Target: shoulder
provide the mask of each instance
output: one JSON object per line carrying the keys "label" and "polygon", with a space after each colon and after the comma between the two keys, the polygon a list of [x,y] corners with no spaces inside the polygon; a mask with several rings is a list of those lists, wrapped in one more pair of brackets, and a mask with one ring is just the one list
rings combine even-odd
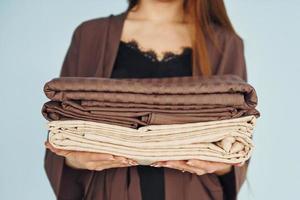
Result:
{"label": "shoulder", "polygon": [[89,34],[94,32],[95,33],[106,28],[108,24],[109,18],[114,15],[111,14],[109,15],[96,18],[89,19],[81,22],[77,25],[74,31],[74,34],[80,34],[89,33]]}
{"label": "shoulder", "polygon": [[243,80],[247,81],[247,74],[246,63],[244,53],[244,48],[243,39],[240,35],[235,32],[219,26],[214,27],[216,35],[218,38],[221,44],[221,55],[218,59],[217,65],[215,66],[216,72],[216,74],[234,74],[239,76],[244,79]]}
{"label": "shoulder", "polygon": [[81,22],[76,26],[75,27],[72,32],[73,37],[72,35],[73,40],[77,43],[89,44],[94,44],[96,40],[97,41],[101,41],[104,40],[107,34],[109,27],[110,24],[118,22],[121,18],[123,13],[119,13],[121,14],[111,14],[99,17],[86,20]]}
{"label": "shoulder", "polygon": [[244,40],[236,31],[232,32],[234,31],[229,30],[226,28],[219,25],[213,24],[212,27],[216,36],[217,37],[219,42],[220,42],[222,46],[230,45],[234,45],[243,46]]}
{"label": "shoulder", "polygon": [[103,34],[107,32],[105,31],[108,30],[110,24],[119,24],[122,20],[126,13],[126,11],[122,11],[122,12],[115,14],[111,14],[95,18],[90,19],[83,21],[76,26],[73,32],[73,35],[89,36],[86,38],[88,38],[91,36],[103,37],[101,36],[106,34]]}

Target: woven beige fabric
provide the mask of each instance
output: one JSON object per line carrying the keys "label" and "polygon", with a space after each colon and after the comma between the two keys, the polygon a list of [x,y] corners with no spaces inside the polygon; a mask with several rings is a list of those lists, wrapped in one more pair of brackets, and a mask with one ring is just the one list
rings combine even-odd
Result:
{"label": "woven beige fabric", "polygon": [[147,165],[156,161],[167,160],[177,160],[196,159],[229,163],[237,163],[245,161],[250,157],[254,146],[251,138],[256,121],[256,117],[254,115],[233,119],[205,122],[163,125],[153,125],[145,126],[135,129],[109,124],[77,120],[54,121],[48,122],[49,138],[50,143],[55,147],[61,149],[106,153],[123,156],[134,159],[140,164]]}

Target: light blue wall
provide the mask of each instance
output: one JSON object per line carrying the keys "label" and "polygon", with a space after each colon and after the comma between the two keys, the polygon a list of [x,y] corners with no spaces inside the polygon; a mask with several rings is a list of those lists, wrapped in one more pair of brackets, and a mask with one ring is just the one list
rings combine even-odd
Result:
{"label": "light blue wall", "polygon": [[240,196],[240,199],[250,199],[261,200],[270,199],[274,200],[291,199],[299,199],[300,173],[300,169],[299,142],[300,138],[298,126],[300,109],[298,105],[300,99],[299,90],[299,80],[300,66],[299,64],[300,28],[298,20],[300,16],[299,10],[300,6],[300,2],[295,0],[284,1],[278,0],[266,1],[252,0],[232,1],[227,0],[228,11],[237,30],[244,39],[245,43],[245,51],[249,75],[249,81],[257,90],[259,97],[259,106],[262,116],[258,121],[258,125],[255,134],[256,149],[250,166],[249,175],[249,180],[252,190],[250,194],[246,184]]}
{"label": "light blue wall", "polygon": [[[43,167],[44,148],[43,143],[46,137],[45,121],[42,117],[40,111],[42,104],[46,99],[43,95],[42,89],[44,82],[58,75],[64,57],[74,28],[81,22],[88,19],[121,12],[126,6],[125,0],[93,0],[87,1],[75,0],[0,0],[0,89],[1,93],[0,100],[1,109],[0,122],[1,126],[0,153],[0,199],[16,200],[21,199],[26,200],[55,199],[45,175]],[[294,86],[298,83],[299,69],[299,62],[300,30],[299,23],[295,20],[300,19],[299,11],[300,2],[295,0],[283,1],[279,0],[265,1],[252,0],[232,1],[227,0],[227,9],[238,32],[244,40],[249,82],[256,88],[259,96],[259,108],[262,114],[255,132],[256,149],[253,156],[249,171],[249,179],[251,191],[245,183],[240,195],[240,199],[245,200],[251,199],[260,200],[271,199],[275,200],[288,199],[295,199],[298,193],[300,174],[299,169],[300,157],[297,148],[300,138],[297,127],[299,108],[297,104],[299,100],[299,87]]]}

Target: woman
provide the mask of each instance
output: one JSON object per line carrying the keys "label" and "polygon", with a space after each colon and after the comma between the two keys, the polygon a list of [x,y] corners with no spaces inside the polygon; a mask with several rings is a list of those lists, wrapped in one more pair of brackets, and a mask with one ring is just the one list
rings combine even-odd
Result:
{"label": "woman", "polygon": [[[116,78],[140,78],[201,75],[206,76],[213,74],[237,74],[247,81],[247,75],[243,51],[243,41],[234,31],[226,13],[223,1],[197,0],[129,0],[129,6],[127,10],[119,15],[95,19],[84,22],[77,27],[73,34],[72,41],[62,67],[60,76],[98,76]],[[59,150],[54,148],[46,141],[45,169],[58,199],[88,199],[115,200],[119,199],[152,200],[236,199],[239,190],[244,181],[248,163],[242,163],[233,166],[224,163],[210,162],[198,160],[189,160],[167,161],[154,163],[150,166],[140,166],[133,160],[115,155]]]}

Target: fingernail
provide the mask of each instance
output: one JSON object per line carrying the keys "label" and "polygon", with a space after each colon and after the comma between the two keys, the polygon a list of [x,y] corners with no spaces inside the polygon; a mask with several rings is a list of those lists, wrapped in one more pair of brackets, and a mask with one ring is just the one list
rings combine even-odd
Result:
{"label": "fingernail", "polygon": [[120,161],[124,164],[130,164],[129,161],[125,160],[122,160]]}
{"label": "fingernail", "polygon": [[131,160],[129,160],[128,163],[133,166],[136,165],[137,165],[137,163]]}
{"label": "fingernail", "polygon": [[243,165],[243,163],[237,163],[234,165],[239,167]]}
{"label": "fingernail", "polygon": [[112,160],[117,160],[113,157],[110,157],[107,159]]}
{"label": "fingernail", "polygon": [[166,164],[162,166],[166,167],[172,167],[172,165],[170,164]]}
{"label": "fingernail", "polygon": [[129,164],[132,166],[136,166],[140,164],[133,163],[135,164]]}
{"label": "fingernail", "polygon": [[161,165],[159,164],[154,164],[151,166],[156,167],[161,167]]}
{"label": "fingernail", "polygon": [[186,162],[187,165],[193,166],[195,164],[191,161]]}

